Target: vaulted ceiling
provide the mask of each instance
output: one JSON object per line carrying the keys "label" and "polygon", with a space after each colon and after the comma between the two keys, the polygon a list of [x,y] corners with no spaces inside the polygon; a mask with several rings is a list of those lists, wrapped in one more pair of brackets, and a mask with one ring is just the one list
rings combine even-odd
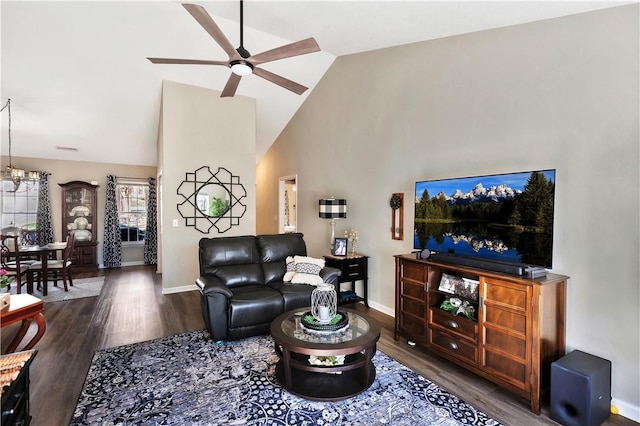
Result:
{"label": "vaulted ceiling", "polygon": [[[144,165],[156,165],[156,146],[162,79],[222,91],[231,71],[223,66],[181,65],[155,65],[146,60],[148,56],[216,60],[226,60],[227,55],[186,10],[176,1],[85,2],[81,1],[1,1],[0,6],[1,44],[1,104],[11,97],[12,121],[12,154],[16,156]],[[257,99],[257,160],[263,155],[337,57],[377,49],[633,3],[638,1],[491,1],[283,1],[255,0],[244,2],[244,46],[254,54],[309,37],[316,39],[323,51],[269,63],[262,67],[311,88],[300,97],[256,76],[243,77],[236,94]],[[239,1],[196,2],[205,7],[234,46],[239,45]],[[2,155],[8,155],[6,110],[1,117]]]}

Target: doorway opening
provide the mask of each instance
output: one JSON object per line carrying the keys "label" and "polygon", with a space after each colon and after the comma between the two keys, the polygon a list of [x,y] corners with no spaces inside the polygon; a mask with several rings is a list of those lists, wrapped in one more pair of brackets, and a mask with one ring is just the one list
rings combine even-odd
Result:
{"label": "doorway opening", "polygon": [[297,232],[297,175],[292,175],[279,178],[278,223],[279,223],[278,228],[280,233],[290,233]]}

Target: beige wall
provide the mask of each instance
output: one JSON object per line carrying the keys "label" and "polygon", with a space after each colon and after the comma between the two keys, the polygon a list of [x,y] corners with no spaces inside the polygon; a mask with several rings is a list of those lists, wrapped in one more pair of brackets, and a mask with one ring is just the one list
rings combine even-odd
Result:
{"label": "beige wall", "polygon": [[[203,237],[213,237],[255,234],[256,215],[255,192],[255,152],[256,148],[255,113],[255,99],[238,96],[223,99],[217,91],[165,81],[163,85],[161,126],[159,139],[162,162],[158,166],[162,188],[160,204],[161,214],[162,276],[163,292],[167,293],[195,289],[195,281],[199,275],[198,252],[198,241]],[[187,225],[176,207],[185,200],[176,193],[187,172],[191,173],[204,166],[209,166],[212,172],[216,173],[219,167],[223,167],[239,178],[247,193],[242,202],[247,208],[243,217],[238,220],[238,224],[222,234],[215,227],[206,235]],[[173,226],[173,220],[178,220],[178,226]]]}
{"label": "beige wall", "polygon": [[[557,169],[554,271],[572,276],[568,285],[566,335],[568,350],[579,349],[613,361],[613,397],[625,416],[640,420],[640,361],[639,222],[639,9],[635,5],[459,36],[338,58],[257,167],[258,234],[276,231],[277,177],[298,174],[298,229],[303,232],[311,255],[327,254],[329,223],[318,218],[317,199],[331,195],[348,199],[348,219],[338,222],[337,235],[352,227],[361,233],[357,250],[370,255],[369,292],[371,306],[393,314],[394,304],[394,254],[412,252],[413,194],[415,181],[422,180],[553,168]],[[389,199],[393,192],[405,193],[405,241],[391,241]]]}
{"label": "beige wall", "polygon": [[[55,241],[62,241],[67,232],[62,230],[62,219],[61,212],[62,206],[61,189],[58,184],[77,180],[86,182],[97,181],[99,186],[97,192],[98,222],[98,262],[101,267],[103,263],[104,224],[105,217],[106,187],[107,175],[111,174],[122,177],[147,178],[156,176],[156,168],[147,166],[135,166],[129,165],[70,161],[20,157],[12,157],[13,164],[26,170],[39,170],[51,173],[49,179],[53,227]],[[134,246],[132,247],[123,247],[122,256],[123,265],[132,264],[143,264],[143,247]],[[3,156],[2,163],[6,160]]]}

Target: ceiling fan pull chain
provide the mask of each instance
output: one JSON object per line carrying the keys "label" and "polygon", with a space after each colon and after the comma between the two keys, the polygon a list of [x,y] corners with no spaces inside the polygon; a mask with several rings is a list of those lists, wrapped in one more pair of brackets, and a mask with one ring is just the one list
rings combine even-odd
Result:
{"label": "ceiling fan pull chain", "polygon": [[243,26],[244,28],[243,19],[243,0],[240,0],[240,48],[243,49],[244,49],[243,40]]}

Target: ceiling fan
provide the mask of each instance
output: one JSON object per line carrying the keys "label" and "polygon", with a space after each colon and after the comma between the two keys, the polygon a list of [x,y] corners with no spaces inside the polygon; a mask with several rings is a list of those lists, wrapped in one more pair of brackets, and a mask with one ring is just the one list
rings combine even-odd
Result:
{"label": "ceiling fan", "polygon": [[308,88],[257,66],[268,62],[315,52],[321,50],[314,38],[309,38],[254,55],[250,54],[243,46],[243,1],[240,0],[240,45],[236,50],[227,38],[203,7],[195,4],[183,4],[184,8],[193,16],[229,56],[228,61],[160,58],[148,57],[147,59],[155,64],[184,64],[207,65],[221,65],[228,66],[232,72],[222,92],[221,97],[230,97],[234,96],[241,78],[246,75],[254,74],[293,92],[301,96]]}

